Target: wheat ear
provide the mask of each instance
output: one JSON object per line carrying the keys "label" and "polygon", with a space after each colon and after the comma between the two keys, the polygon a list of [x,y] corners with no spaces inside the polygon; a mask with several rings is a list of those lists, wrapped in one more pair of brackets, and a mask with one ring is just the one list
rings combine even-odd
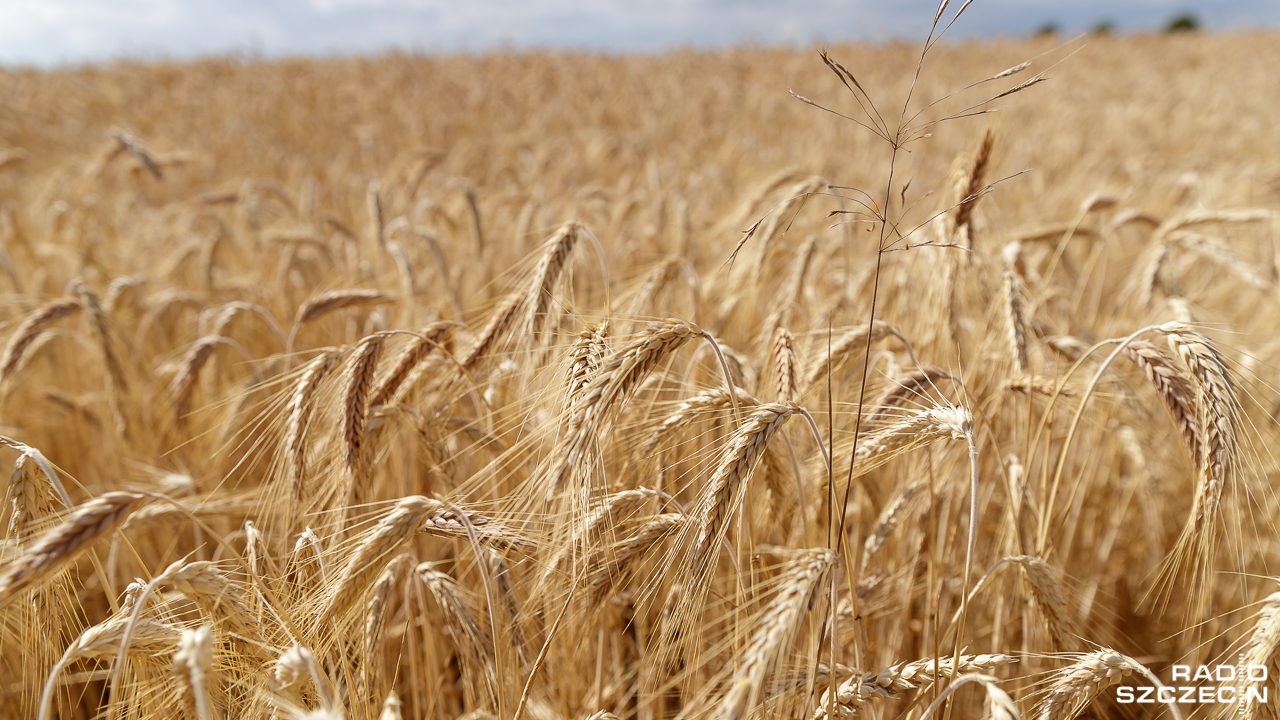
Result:
{"label": "wheat ear", "polygon": [[180,422],[186,417],[195,388],[202,370],[223,338],[216,335],[207,335],[196,341],[185,354],[179,365],[179,370],[169,385],[169,390],[173,404],[175,420]]}
{"label": "wheat ear", "polygon": [[401,709],[401,702],[393,690],[387,697],[384,702],[378,720],[402,720]]}
{"label": "wheat ear", "polygon": [[1019,556],[1012,559],[1022,567],[1031,589],[1031,598],[1044,621],[1048,629],[1051,642],[1055,651],[1075,648],[1081,643],[1079,630],[1068,607],[1066,594],[1058,574],[1040,558],[1032,556]]}
{"label": "wheat ear", "polygon": [[516,316],[528,297],[527,290],[521,290],[507,296],[495,309],[484,327],[461,363],[461,369],[466,372],[470,372],[505,339],[507,332],[511,327]]}
{"label": "wheat ear", "polygon": [[[662,421],[645,442],[641,449],[641,456],[648,456],[663,439],[689,424],[701,414],[718,410],[728,409],[732,407],[728,392],[722,388],[713,388],[701,392],[685,400],[668,416]],[[758,400],[740,388],[735,388],[738,402],[743,405],[752,406],[762,404]]]}
{"label": "wheat ear", "polygon": [[816,387],[828,374],[828,364],[833,374],[837,372],[854,357],[862,357],[860,347],[869,342],[875,342],[897,332],[888,324],[877,320],[868,332],[869,327],[857,327],[844,333],[832,341],[828,360],[828,353],[824,352],[812,360],[802,386],[807,392]]}
{"label": "wheat ear", "polygon": [[[900,663],[878,671],[854,676],[839,685],[835,692],[834,703],[837,719],[854,717],[862,707],[872,700],[897,698],[908,692],[922,689],[934,684],[941,678],[955,678],[963,674],[984,672],[996,667],[1017,662],[1017,658],[1002,654],[960,655],[958,666],[954,657],[923,659],[907,663]],[[829,690],[824,693],[813,714],[813,720],[826,720],[833,701]]]}
{"label": "wheat ear", "polygon": [[372,586],[368,600],[366,601],[363,646],[363,677],[366,693],[375,692],[381,668],[381,647],[382,635],[391,594],[398,583],[401,570],[411,561],[407,555],[400,555],[386,566]]}
{"label": "wheat ear", "polygon": [[153,584],[167,583],[189,598],[213,617],[223,621],[238,634],[248,638],[255,638],[260,634],[257,626],[250,622],[253,615],[246,602],[246,594],[243,586],[230,578],[209,561],[179,562],[173,564],[160,576],[153,580]]}
{"label": "wheat ear", "polygon": [[548,497],[553,496],[561,490],[572,470],[580,465],[584,454],[599,432],[611,419],[621,403],[626,400],[657,365],[694,337],[703,337],[703,331],[693,324],[675,320],[667,320],[649,325],[639,336],[605,360],[601,367],[590,379],[568,422],[567,435],[557,451],[547,486]]}
{"label": "wheat ear", "polygon": [[377,180],[368,183],[366,190],[366,212],[368,216],[369,234],[374,246],[381,249],[386,249],[384,214]]}
{"label": "wheat ear", "polygon": [[369,289],[346,289],[326,292],[309,299],[298,308],[294,321],[295,329],[310,323],[330,313],[343,309],[387,302],[393,297],[380,291]]}
{"label": "wheat ear", "polygon": [[32,543],[27,550],[11,562],[0,578],[0,609],[25,590],[34,586],[72,561],[97,541],[117,528],[145,497],[139,494],[124,492],[110,492],[76,507],[63,522],[47,532]]}
{"label": "wheat ear", "polygon": [[835,553],[825,549],[803,551],[787,568],[780,579],[781,587],[755,622],[759,628],[753,635],[739,656],[738,669],[728,681],[728,687],[715,716],[731,720],[740,720],[759,703],[764,684],[783,657],[784,652],[792,642],[823,578],[835,559]]}
{"label": "wheat ear", "polygon": [[353,348],[352,356],[340,378],[341,412],[339,423],[339,433],[343,442],[343,460],[348,470],[353,472],[357,468],[361,459],[362,442],[366,431],[369,408],[368,400],[378,361],[387,336],[381,332],[364,338]]}
{"label": "wheat ear", "polygon": [[444,505],[438,501],[421,496],[409,496],[400,500],[355,547],[339,575],[323,594],[323,603],[317,613],[318,620],[323,621],[347,610],[366,589],[370,581],[384,565],[381,561],[399,550],[409,539],[422,530],[430,516],[441,511]]}
{"label": "wheat ear", "polygon": [[306,471],[305,442],[316,393],[321,383],[334,365],[340,353],[336,350],[330,349],[308,362],[294,383],[288,404],[288,412],[282,445],[286,475],[289,483],[291,497],[298,498],[302,496]]}
{"label": "wheat ear", "polygon": [[497,689],[492,659],[492,646],[464,599],[460,589],[452,577],[433,569],[431,563],[422,563],[416,569],[415,574],[432,595],[442,611],[444,630],[453,642],[459,653],[465,659],[463,667],[479,667],[487,690],[491,694]]}
{"label": "wheat ear", "polygon": [[[701,492],[693,516],[697,521],[684,525],[678,546],[690,549],[691,556],[682,572],[682,582],[673,582],[668,601],[669,618],[674,622],[665,629],[664,644],[684,641],[693,629],[692,622],[702,614],[702,607],[710,588],[710,579],[732,515],[741,503],[749,480],[759,459],[765,451],[770,440],[795,411],[795,406],[764,404],[754,410],[728,440],[720,461]],[[674,651],[676,647],[672,643],[665,650]]]}
{"label": "wheat ear", "polygon": [[[598,543],[607,532],[633,514],[650,498],[655,497],[658,493],[651,489],[640,487],[635,489],[620,491],[605,498],[580,526],[574,528],[569,541],[560,546],[551,556],[541,578],[541,583],[545,585],[562,567],[571,555],[575,556]],[[576,522],[572,525],[580,525]]]}
{"label": "wheat ear", "polygon": [[771,346],[770,358],[767,366],[766,377],[772,377],[774,385],[772,389],[775,396],[775,402],[784,403],[792,402],[798,393],[798,362],[794,346],[794,337],[785,327],[779,327],[775,330]]}
{"label": "wheat ear", "polygon": [[125,634],[126,628],[130,630],[128,651],[142,655],[153,655],[170,652],[179,640],[180,632],[172,626],[148,619],[142,619],[130,624],[129,617],[117,614],[105,621],[87,629],[69,646],[49,673],[43,690],[37,715],[38,720],[46,720],[50,718],[55,689],[62,671],[78,659],[114,657]]}
{"label": "wheat ear", "polygon": [[925,389],[942,379],[954,379],[952,375],[945,370],[935,367],[923,367],[896,378],[893,382],[874,403],[874,409],[868,420],[875,425],[888,421],[892,416],[891,411],[902,406],[910,400],[923,394]]}
{"label": "wheat ear", "polygon": [[173,658],[173,670],[176,677],[183,704],[187,711],[188,717],[194,716],[198,720],[213,720],[217,717],[214,713],[210,695],[210,679],[213,657],[213,636],[209,626],[201,626],[195,629],[183,631]]}
{"label": "wheat ear", "polygon": [[1012,270],[1006,269],[1002,276],[1003,307],[1005,312],[1005,321],[1007,326],[1010,354],[1014,362],[1014,368],[1017,374],[1024,375],[1029,372],[1029,366],[1025,322],[1023,315],[1020,281]]}
{"label": "wheat ear", "polygon": [[901,454],[940,438],[963,439],[972,430],[973,420],[968,410],[962,406],[942,404],[921,410],[908,412],[894,421],[876,429],[859,444],[853,456],[853,476],[857,477]]}
{"label": "wheat ear", "polygon": [[734,501],[751,475],[757,459],[762,455],[770,440],[794,411],[794,407],[777,404],[763,404],[756,409],[733,434],[722,459],[709,479],[698,506],[697,516],[702,518],[696,545],[705,553],[713,552],[723,534]]}
{"label": "wheat ear", "polygon": [[1127,355],[1147,376],[1171,414],[1195,465],[1199,466],[1201,444],[1196,411],[1188,381],[1174,363],[1162,352],[1150,342],[1142,340],[1133,340],[1124,348]]}
{"label": "wheat ear", "polygon": [[656,310],[655,303],[661,291],[675,278],[678,271],[688,262],[680,256],[668,256],[646,274],[635,296],[631,300],[628,306],[628,314],[638,318],[647,315],[652,316]]}
{"label": "wheat ear", "polygon": [[1035,712],[1036,720],[1071,720],[1081,714],[1087,706],[1107,688],[1120,682],[1125,675],[1146,670],[1130,657],[1105,648],[1100,650],[1080,655],[1073,664],[1056,672]]}
{"label": "wheat ear", "polygon": [[606,601],[633,576],[637,565],[658,543],[679,529],[686,520],[684,515],[677,513],[667,513],[647,518],[633,531],[616,544],[598,547],[585,561],[588,596],[593,607],[603,607]]}
{"label": "wheat ear", "polygon": [[70,298],[63,298],[49,302],[26,315],[10,337],[0,355],[0,384],[10,378],[22,360],[24,354],[42,330],[55,321],[81,310],[83,306],[80,301]]}
{"label": "wheat ear", "polygon": [[123,391],[127,389],[127,383],[124,372],[113,346],[107,314],[97,295],[89,288],[82,284],[77,284],[76,292],[86,310],[89,317],[91,330],[98,344],[111,381],[118,390]]}
{"label": "wheat ear", "polygon": [[805,278],[809,270],[818,247],[818,236],[809,236],[795,253],[792,263],[776,297],[779,301],[776,307],[765,320],[761,327],[767,332],[772,332],[783,325],[784,318],[788,310],[800,306],[803,294]]}
{"label": "wheat ear", "polygon": [[295,642],[290,649],[282,653],[272,665],[271,684],[275,693],[296,701],[300,699],[300,691],[306,680],[310,679],[314,684],[322,708],[329,709],[335,707],[335,694],[332,686],[323,672],[319,661],[309,649]]}
{"label": "wheat ear", "polygon": [[609,352],[609,344],[610,322],[606,320],[600,323],[588,323],[581,332],[569,352],[569,362],[566,372],[564,408],[570,409],[577,403],[593,374],[599,370]]}
{"label": "wheat ear", "polygon": [[[1237,673],[1236,694],[1242,699],[1239,716],[1244,720],[1276,720],[1280,715],[1277,709],[1275,694],[1280,691],[1280,591],[1266,598],[1257,614],[1252,630],[1243,648]],[[1266,685],[1259,689],[1256,684],[1247,681],[1248,671],[1252,667],[1267,667]],[[1265,692],[1271,702],[1263,702],[1259,694]]]}
{"label": "wheat ear", "polygon": [[1198,480],[1191,513],[1179,542],[1180,549],[1191,553],[1200,569],[1207,572],[1207,561],[1216,545],[1217,537],[1217,522],[1224,490],[1239,474],[1241,458],[1239,442],[1242,410],[1235,382],[1222,355],[1208,338],[1180,323],[1167,323],[1158,329],[1166,336],[1171,347],[1180,357],[1197,383],[1199,425],[1202,444]]}
{"label": "wheat ear", "polygon": [[863,549],[862,566],[866,566],[871,558],[881,549],[893,531],[901,521],[912,501],[920,492],[928,487],[928,482],[924,480],[917,480],[906,487],[882,510],[875,524],[864,542]]}
{"label": "wheat ear", "polygon": [[163,179],[163,174],[161,168],[152,155],[139,139],[130,133],[122,130],[111,131],[110,136],[117,144],[117,151],[123,150],[134,156],[156,179]]}
{"label": "wheat ear", "polygon": [[306,325],[328,314],[342,309],[384,303],[392,300],[393,296],[371,289],[347,289],[322,293],[309,299],[300,306],[296,312],[294,322],[286,342],[286,349],[291,350],[298,332]]}
{"label": "wheat ear", "polygon": [[11,510],[8,528],[9,536],[15,538],[19,544],[25,543],[33,530],[32,524],[51,512],[52,487],[46,488],[47,482],[41,480],[41,471],[37,470],[38,462],[25,452],[15,460],[14,469],[7,482],[5,499]]}
{"label": "wheat ear", "polygon": [[581,235],[588,231],[578,222],[568,222],[563,225],[543,244],[542,253],[529,284],[527,291],[531,300],[528,304],[527,314],[524,323],[524,331],[533,335],[540,333],[552,300],[552,295],[565,265]]}
{"label": "wheat ear", "polygon": [[373,407],[385,404],[397,395],[399,389],[414,370],[419,365],[436,349],[445,346],[456,324],[446,321],[440,321],[429,325],[421,331],[420,335],[413,337],[409,343],[393,361],[390,368],[377,382],[371,394],[368,406]]}
{"label": "wheat ear", "polygon": [[991,157],[995,136],[989,127],[985,132],[981,142],[971,162],[968,172],[957,188],[961,194],[959,202],[953,213],[955,233],[964,233],[966,245],[972,247],[972,216],[977,203],[983,194],[985,176]]}

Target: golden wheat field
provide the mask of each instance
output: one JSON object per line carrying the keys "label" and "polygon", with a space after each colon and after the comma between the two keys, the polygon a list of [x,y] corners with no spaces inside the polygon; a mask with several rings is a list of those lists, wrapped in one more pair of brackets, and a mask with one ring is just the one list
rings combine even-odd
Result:
{"label": "golden wheat field", "polygon": [[[441,720],[992,718],[1277,717],[1280,634],[1277,420],[1280,403],[1280,36],[1185,34],[936,44],[917,76],[919,42],[791,50],[764,47],[624,56],[535,52],[310,60],[223,59],[0,72],[0,454],[11,467],[0,517],[0,716],[18,718],[419,718]],[[1120,703],[1156,683],[1207,688],[1220,703]],[[1233,670],[1231,679],[1177,679],[1173,665]]]}

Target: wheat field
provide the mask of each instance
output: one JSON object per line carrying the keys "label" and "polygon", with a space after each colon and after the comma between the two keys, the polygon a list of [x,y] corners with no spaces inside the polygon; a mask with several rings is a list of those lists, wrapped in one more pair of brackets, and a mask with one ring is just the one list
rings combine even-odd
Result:
{"label": "wheat field", "polygon": [[[535,52],[333,59],[232,58],[0,72],[0,454],[13,465],[0,515],[0,716],[18,718],[412,718],[484,720],[875,718],[1276,717],[1280,608],[1275,448],[1280,440],[1280,151],[1276,35],[1185,34],[936,44],[918,72],[917,42],[793,50],[764,47],[627,56]],[[1238,705],[1118,705],[1112,686],[1169,683],[1172,664],[1269,667],[1265,683],[1221,682],[1244,700]]]}

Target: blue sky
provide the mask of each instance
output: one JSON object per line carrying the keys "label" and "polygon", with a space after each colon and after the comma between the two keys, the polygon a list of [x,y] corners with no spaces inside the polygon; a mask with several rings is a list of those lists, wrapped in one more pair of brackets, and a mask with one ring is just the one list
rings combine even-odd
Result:
{"label": "blue sky", "polygon": [[[215,53],[259,53],[271,56],[305,54],[368,53],[390,48],[431,51],[480,50],[507,45],[518,47],[585,48],[616,51],[655,51],[684,44],[710,48],[747,42],[807,44],[813,42],[917,36],[924,31],[938,0],[445,0],[55,0],[0,0],[0,64],[49,65],[99,60],[115,57],[184,57]],[[1280,0],[976,0],[955,29],[956,36],[1022,35],[1047,22],[1057,23],[1065,33],[1088,29],[1101,20],[1112,21],[1122,31],[1156,29],[1178,12],[1193,10],[1212,29],[1280,27]]]}

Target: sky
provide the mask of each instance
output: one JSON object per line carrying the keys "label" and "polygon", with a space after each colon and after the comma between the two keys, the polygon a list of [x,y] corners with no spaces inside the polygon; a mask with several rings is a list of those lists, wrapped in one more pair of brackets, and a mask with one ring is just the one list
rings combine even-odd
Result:
{"label": "sky", "polygon": [[[394,49],[427,52],[482,51],[495,48],[565,48],[625,52],[653,52],[679,46],[714,47],[753,43],[806,45],[811,43],[920,37],[926,30],[939,0],[109,0],[0,0],[0,65],[50,66],[100,61],[120,57],[150,59],[226,54],[263,56],[365,54]],[[1280,28],[1280,0],[976,0],[951,32],[957,37],[1025,35],[1050,22],[1066,33],[1085,31],[1106,20],[1120,32],[1156,30],[1180,12],[1194,12],[1208,29]]]}

